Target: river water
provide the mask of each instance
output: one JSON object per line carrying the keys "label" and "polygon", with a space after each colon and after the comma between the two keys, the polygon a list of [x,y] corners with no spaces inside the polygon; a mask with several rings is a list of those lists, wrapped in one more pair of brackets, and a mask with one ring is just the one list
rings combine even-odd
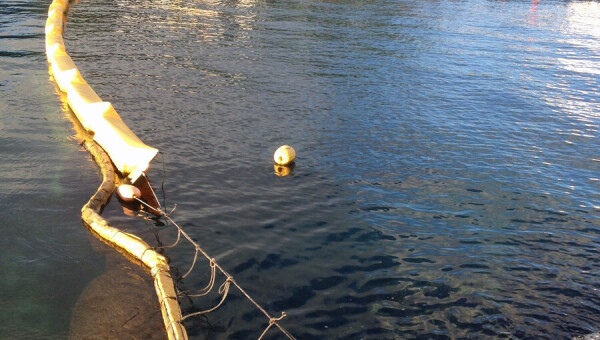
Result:
{"label": "river water", "polygon": [[[65,32],[66,47],[85,77],[103,99],[112,102],[127,124],[147,143],[165,154],[153,162],[149,175],[167,207],[178,206],[172,217],[272,315],[288,314],[281,324],[299,339],[370,339],[533,338],[566,339],[600,331],[600,199],[600,137],[600,6],[599,2],[462,0],[456,1],[191,1],[81,0],[71,8]],[[81,225],[79,210],[100,182],[99,171],[74,138],[75,129],[48,72],[43,47],[43,29],[48,1],[4,0],[0,6],[0,222],[4,234],[0,241],[0,333],[9,338],[65,338],[84,322],[101,334],[115,331],[92,317],[82,317],[104,301],[121,301],[124,296],[151,299],[129,283],[97,299],[89,298],[101,278],[117,278],[111,267],[131,270],[127,261],[117,259]],[[222,308],[204,317],[185,322],[192,339],[249,339],[258,337],[268,321],[235,290]],[[103,212],[112,224],[136,233],[152,244],[172,242],[177,235],[172,227],[124,215],[116,199]],[[294,145],[298,159],[290,177],[275,176],[271,154],[282,144]],[[193,248],[182,245],[165,251],[175,269],[184,274],[193,258]],[[210,277],[205,260],[179,284],[181,289],[201,289]],[[219,299],[215,293],[208,298],[182,299],[184,314],[212,307]],[[161,333],[159,320],[138,326]],[[268,338],[282,338],[277,330],[270,330]]]}

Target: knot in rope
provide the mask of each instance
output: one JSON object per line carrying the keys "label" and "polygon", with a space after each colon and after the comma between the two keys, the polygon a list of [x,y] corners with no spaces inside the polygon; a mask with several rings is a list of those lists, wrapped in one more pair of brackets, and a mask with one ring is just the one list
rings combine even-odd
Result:
{"label": "knot in rope", "polygon": [[287,315],[285,311],[283,311],[280,317],[277,318],[271,317],[269,321],[270,325],[272,325],[286,317]]}
{"label": "knot in rope", "polygon": [[[163,246],[162,248],[174,247],[179,241],[182,235],[195,249],[194,257],[191,265],[187,272],[180,277],[185,278],[192,272],[200,254],[208,260],[211,271],[211,277],[207,286],[200,290],[200,294],[190,295],[186,295],[189,297],[195,297],[204,296],[210,293],[214,286],[216,278],[216,270],[218,269],[220,273],[226,276],[226,280],[221,284],[218,290],[218,294],[222,296],[220,302],[215,306],[207,310],[191,313],[181,318],[182,322],[191,317],[204,314],[209,313],[219,308],[224,302],[228,295],[231,284],[235,287],[259,310],[268,318],[269,323],[258,339],[262,339],[269,329],[274,325],[289,339],[296,340],[285,328],[278,324],[279,321],[286,317],[286,313],[282,312],[281,316],[277,318],[273,317],[248,294],[234,279],[234,278],[221,267],[214,258],[211,258],[183,229],[169,216],[176,210],[176,204],[171,211],[168,213],[161,209],[158,210],[161,214],[167,220],[175,226],[178,232],[177,239],[174,244],[167,246]],[[155,210],[157,209],[150,206],[141,200],[136,198],[142,204]]]}

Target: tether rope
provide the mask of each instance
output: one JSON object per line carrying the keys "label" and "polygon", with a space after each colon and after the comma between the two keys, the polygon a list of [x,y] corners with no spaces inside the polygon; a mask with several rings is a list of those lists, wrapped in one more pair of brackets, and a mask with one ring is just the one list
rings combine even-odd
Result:
{"label": "tether rope", "polygon": [[218,293],[223,296],[220,302],[216,306],[211,308],[207,310],[191,313],[183,317],[182,320],[183,321],[188,318],[208,313],[213,311],[217,309],[222,305],[226,298],[229,291],[230,286],[231,282],[231,278],[227,278],[223,284],[219,287]]}
{"label": "tether rope", "polygon": [[224,302],[229,292],[230,285],[234,286],[259,310],[268,318],[269,322],[267,326],[258,339],[261,340],[274,324],[288,339],[297,339],[278,322],[288,315],[284,312],[278,317],[273,317],[248,294],[235,280],[230,274],[217,263],[215,259],[211,257],[169,216],[175,209],[174,207],[168,215],[164,210],[155,208],[138,198],[134,198],[143,205],[158,212],[163,217],[173,224],[178,229],[178,236],[177,240],[173,245],[178,244],[181,234],[192,245],[195,247],[195,254],[193,262],[188,271],[181,277],[185,278],[193,269],[197,261],[199,253],[203,255],[206,259],[210,261],[211,273],[211,278],[207,286],[200,290],[202,293],[195,295],[187,295],[193,297],[206,295],[214,288],[216,268],[227,278],[219,288],[218,292],[222,297],[221,301],[214,307],[207,310],[191,313],[182,317],[182,321],[192,317],[209,313],[219,308]]}
{"label": "tether rope", "polygon": [[210,263],[211,271],[211,277],[207,286],[199,290],[202,293],[194,294],[185,294],[189,297],[199,297],[204,296],[210,293],[210,292],[214,286],[216,274],[216,268],[215,264],[214,259],[211,259]]}
{"label": "tether rope", "polygon": [[[101,168],[103,179],[102,184],[82,209],[82,218],[87,227],[102,240],[149,269],[154,282],[154,286],[159,302],[168,338],[175,340],[184,340],[188,338],[182,323],[183,319],[211,312],[220,307],[226,299],[232,284],[269,319],[268,325],[259,338],[260,340],[274,324],[290,339],[296,339],[278,323],[287,314],[283,313],[279,318],[273,318],[245,292],[229,274],[196,243],[183,230],[169,215],[173,213],[175,207],[167,214],[157,201],[158,208],[152,207],[141,201],[153,211],[158,212],[178,228],[177,240],[170,246],[162,246],[153,248],[138,237],[120,230],[111,225],[99,215],[114,193],[116,176],[113,164],[122,174],[126,174],[133,182],[141,175],[145,176],[143,171],[138,175],[138,163],[133,173],[128,170],[128,162],[118,150],[121,144],[112,144],[116,135],[123,144],[142,145],[152,153],[159,151],[145,145],[124,124],[110,103],[102,101],[84,79],[65,49],[63,34],[66,13],[74,0],[53,0],[49,8],[45,29],[46,43],[46,55],[50,64],[50,71],[60,90],[66,93],[66,101],[79,121],[86,130],[93,131],[93,139],[86,139],[83,143]],[[226,276],[225,282],[219,287],[218,292],[223,297],[216,306],[204,311],[192,313],[183,318],[177,299],[180,295],[177,291],[172,279],[167,259],[154,249],[175,247],[181,238],[182,234],[195,248],[194,261],[185,276],[189,275],[197,262],[198,253],[202,253],[211,262],[211,279],[199,296],[205,295],[212,291],[215,283],[216,269]],[[104,121],[110,128],[97,128],[98,119],[105,119],[104,115],[110,113],[111,123]],[[101,106],[105,111],[90,109],[91,104]],[[164,193],[164,157],[161,152],[163,159],[163,179],[161,187]],[[155,153],[144,167],[154,158]],[[152,195],[156,196],[151,186]]]}
{"label": "tether rope", "polygon": [[[159,301],[168,338],[172,340],[183,340],[188,339],[186,331],[182,323],[182,318],[175,288],[169,271],[169,267],[165,258],[158,254],[145,243],[131,235],[113,227],[98,214],[108,202],[114,191],[116,174],[110,159],[104,150],[93,141],[85,139],[81,144],[89,151],[101,169],[103,180],[96,192],[82,208],[82,218],[85,224],[103,241],[120,250],[129,254],[138,261],[149,267]],[[114,240],[121,235],[120,241]]]}

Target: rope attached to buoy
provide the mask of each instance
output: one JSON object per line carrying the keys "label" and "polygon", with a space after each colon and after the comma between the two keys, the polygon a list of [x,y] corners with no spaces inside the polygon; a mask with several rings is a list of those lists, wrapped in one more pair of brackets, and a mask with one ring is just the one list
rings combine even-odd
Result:
{"label": "rope attached to buoy", "polygon": [[[199,252],[211,262],[211,280],[199,296],[207,295],[214,288],[217,268],[226,278],[217,291],[223,297],[216,306],[204,311],[189,314],[183,317],[177,299],[179,295],[176,291],[166,258],[138,237],[115,228],[100,216],[101,209],[107,204],[115,189],[115,172],[113,165],[133,182],[142,176],[157,153],[157,149],[145,145],[125,124],[116,112],[111,103],[102,101],[83,77],[66,51],[63,39],[63,32],[66,12],[71,4],[70,0],[53,0],[49,8],[45,30],[46,40],[46,53],[53,77],[61,91],[66,93],[68,105],[86,130],[93,132],[93,140],[86,140],[82,143],[95,159],[102,171],[103,181],[97,191],[82,208],[82,218],[85,224],[103,241],[149,268],[161,309],[167,335],[170,340],[187,340],[187,334],[183,323],[184,319],[208,313],[219,308],[227,297],[232,284],[268,318],[269,322],[259,339],[261,339],[274,324],[290,339],[296,339],[278,323],[285,315],[274,318],[248,295],[227,272],[196,243],[189,236],[169,215],[174,212],[175,208],[168,214],[159,207],[152,207],[139,199],[140,193],[132,187],[123,187],[122,197],[136,199],[153,211],[157,211],[179,229],[176,242],[168,247],[176,246],[182,235],[197,249],[194,260],[185,277],[194,269]],[[130,163],[132,153],[143,155],[137,162]],[[129,151],[123,153],[123,146]],[[285,159],[293,159],[296,154]],[[150,185],[150,190],[155,193]]]}
{"label": "rope attached to buoy", "polygon": [[168,338],[172,340],[184,340],[188,339],[186,330],[182,323],[183,319],[181,313],[174,284],[170,274],[170,268],[165,258],[136,236],[126,233],[112,226],[100,216],[100,212],[112,195],[115,189],[115,172],[111,160],[104,150],[93,141],[85,140],[82,144],[91,154],[101,169],[103,180],[96,192],[82,208],[82,218],[85,224],[106,243],[128,254],[144,265],[148,267],[152,276],[156,293],[159,301]]}

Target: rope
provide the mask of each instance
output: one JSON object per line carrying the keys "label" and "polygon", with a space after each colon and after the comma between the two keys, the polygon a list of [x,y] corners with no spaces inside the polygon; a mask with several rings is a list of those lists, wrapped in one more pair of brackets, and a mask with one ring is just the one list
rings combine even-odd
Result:
{"label": "rope", "polygon": [[[82,218],[86,226],[102,240],[108,244],[144,263],[144,257],[151,252],[149,247],[140,241],[136,244],[146,247],[141,254],[119,243],[114,242],[115,237],[119,234],[134,241],[134,238],[113,227],[98,214],[108,202],[114,191],[115,185],[115,173],[110,158],[100,146],[91,140],[85,139],[81,144],[89,151],[100,168],[102,173],[102,183],[96,192],[82,208]],[[188,339],[185,328],[181,324],[182,317],[177,299],[174,285],[169,272],[169,267],[164,259],[153,266],[149,265],[151,274],[161,309],[167,337],[172,340],[183,340]],[[178,328],[173,328],[172,324],[179,324]],[[168,304],[167,299],[173,300]]]}
{"label": "rope", "polygon": [[[259,310],[267,317],[269,323],[258,339],[262,339],[264,336],[273,325],[277,327],[288,339],[295,340],[296,338],[278,323],[288,315],[283,311],[280,317],[274,318],[261,306],[235,281],[233,277],[218,264],[215,259],[210,257],[171,217],[161,209],[157,209],[150,206],[139,198],[134,198],[143,205],[157,211],[177,228],[179,233],[191,244],[195,247],[195,254],[193,262],[190,268],[183,277],[184,278],[191,272],[195,265],[199,253],[201,253],[206,259],[210,261],[211,271],[211,278],[208,285],[205,288],[201,289],[202,293],[189,296],[203,296],[207,294],[212,290],[214,284],[216,268],[227,278],[224,283],[220,286],[219,291],[223,296],[220,302],[213,308],[203,311],[191,313],[183,317],[182,321],[191,317],[205,314],[213,311],[219,308],[225,300],[229,291],[230,285],[235,287]],[[175,209],[173,207],[171,214]]]}
{"label": "rope", "polygon": [[182,278],[186,278],[192,271],[196,263],[198,256],[198,248],[196,248],[195,251],[195,253],[193,261],[190,267],[187,272],[183,275],[182,274]]}
{"label": "rope", "polygon": [[170,245],[157,247],[157,248],[164,249],[172,248],[176,246],[179,242],[181,237],[181,233],[179,230],[178,233],[177,238],[175,242],[171,244]]}
{"label": "rope", "polygon": [[216,275],[216,271],[215,260],[211,259],[210,263],[211,271],[211,277],[209,282],[206,287],[203,288],[199,290],[202,293],[194,294],[185,294],[189,297],[199,297],[207,295],[211,291],[214,286]]}
{"label": "rope", "polygon": [[218,291],[220,295],[224,295],[223,296],[220,302],[214,307],[207,310],[192,313],[187,315],[182,318],[182,322],[183,321],[188,318],[204,314],[209,313],[217,309],[222,305],[225,300],[227,296],[229,291],[230,285],[232,281],[231,277],[228,277],[225,281],[220,287]]}
{"label": "rope", "polygon": [[165,203],[166,196],[164,188],[165,179],[166,175],[165,161],[164,154],[162,151],[159,151],[160,156],[161,154],[162,164],[162,174],[161,189],[163,196],[163,206],[166,206],[166,201]]}
{"label": "rope", "polygon": [[[271,327],[275,324],[276,324],[276,321],[279,321],[283,319],[286,315],[285,311],[284,313],[283,311],[282,314],[279,318],[272,318],[269,320],[269,324],[263,332],[258,339],[259,340],[261,340]],[[285,335],[291,336],[286,333],[284,332]]]}

